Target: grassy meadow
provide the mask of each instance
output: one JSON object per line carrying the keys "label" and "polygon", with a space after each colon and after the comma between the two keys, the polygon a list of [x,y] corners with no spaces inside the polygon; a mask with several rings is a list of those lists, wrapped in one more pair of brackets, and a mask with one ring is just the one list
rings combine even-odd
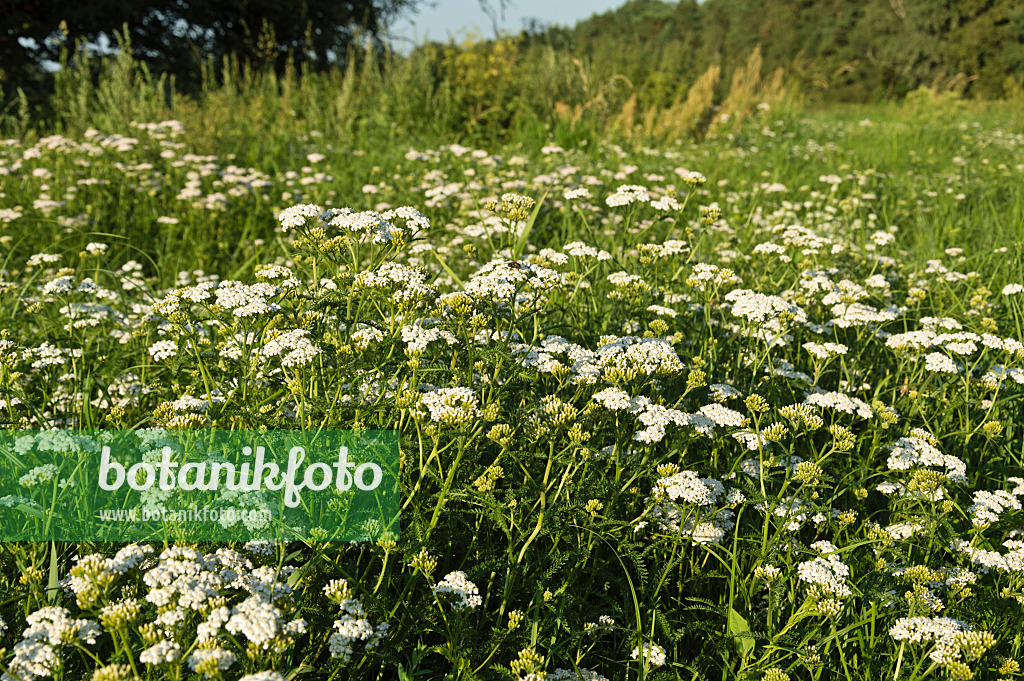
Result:
{"label": "grassy meadow", "polygon": [[[812,109],[771,79],[736,80],[723,100],[697,88],[667,111],[642,111],[612,84],[591,83],[568,61],[535,66],[566,91],[487,79],[498,53],[459,61],[446,88],[416,88],[423,63],[354,67],[345,75],[211,77],[200,103],[181,99],[123,55],[100,80],[59,74],[52,120],[40,124],[26,105],[4,113],[0,158],[0,417],[6,429],[393,429],[401,434],[403,513],[399,541],[140,545],[69,543],[0,543],[0,672],[4,681],[431,679],[611,680],[638,679],[1016,679],[1022,675],[1024,603],[1024,117],[1012,103],[980,103],[920,90],[901,103]],[[4,515],[38,512],[61,482],[58,471],[26,468],[15,451],[4,451],[0,477],[21,492],[0,499]],[[253,509],[267,503],[256,495],[224,502]],[[173,507],[174,496],[141,502]]]}

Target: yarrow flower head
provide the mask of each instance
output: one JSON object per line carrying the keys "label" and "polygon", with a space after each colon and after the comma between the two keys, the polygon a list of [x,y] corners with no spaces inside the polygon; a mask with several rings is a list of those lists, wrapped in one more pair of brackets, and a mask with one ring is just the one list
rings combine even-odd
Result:
{"label": "yarrow flower head", "polygon": [[1014,284],[1009,284],[1004,287],[1001,292],[1003,296],[1012,296],[1024,292],[1024,285],[1017,283],[1012,283]]}
{"label": "yarrow flower head", "polygon": [[638,185],[620,185],[615,192],[606,198],[606,204],[610,207],[616,207],[629,205],[633,203],[646,203],[651,199],[648,191],[645,187]]}
{"label": "yarrow flower head", "polygon": [[664,665],[667,659],[665,651],[657,643],[644,643],[640,646],[634,648],[631,652],[631,658],[635,660],[639,659],[654,667],[659,667]]}
{"label": "yarrow flower head", "polygon": [[488,203],[487,208],[510,220],[515,221],[527,220],[535,204],[535,200],[529,197],[513,193],[505,193],[497,200]]}
{"label": "yarrow flower head", "polygon": [[483,603],[477,587],[473,582],[469,581],[466,574],[461,571],[452,571],[444,579],[432,587],[432,592],[435,596],[446,594],[452,597],[452,607],[456,610],[472,610]]}
{"label": "yarrow flower head", "polygon": [[313,204],[297,204],[281,211],[278,217],[282,230],[286,232],[291,229],[305,225],[307,219],[319,217],[323,211],[320,206]]}
{"label": "yarrow flower head", "polygon": [[480,417],[479,401],[472,389],[464,387],[454,387],[437,389],[421,394],[420,399],[420,408],[416,413],[422,418],[427,416],[423,409],[429,412],[430,420],[436,423],[451,426],[463,426]]}

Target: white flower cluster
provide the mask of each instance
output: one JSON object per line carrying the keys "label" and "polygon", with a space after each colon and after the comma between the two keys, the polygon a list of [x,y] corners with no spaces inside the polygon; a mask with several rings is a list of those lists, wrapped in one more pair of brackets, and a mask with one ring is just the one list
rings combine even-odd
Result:
{"label": "white flower cluster", "polygon": [[888,496],[904,497],[910,499],[923,499],[935,502],[944,500],[946,497],[946,489],[942,486],[938,486],[934,488],[911,490],[907,483],[902,481],[888,481],[879,484],[876,488],[877,491]]}
{"label": "white flower cluster", "polygon": [[645,187],[638,185],[620,185],[615,192],[607,197],[605,202],[610,207],[617,207],[629,205],[633,203],[645,203],[649,202],[650,198],[648,191]]}
{"label": "white flower cluster", "polygon": [[583,668],[579,668],[578,672],[566,669],[560,668],[546,675],[546,681],[610,681],[606,678],[596,672]]}
{"label": "white flower cluster", "polygon": [[[520,357],[524,368],[534,369],[540,373],[557,374],[572,370],[557,357],[563,354],[569,361],[573,368],[587,367],[592,369],[595,356],[593,352],[585,349],[578,345],[569,342],[561,336],[549,335],[536,347],[519,343],[512,345],[511,350],[514,355]],[[585,380],[581,381],[578,372],[574,371],[574,382],[593,382]]]}
{"label": "white flower cluster", "polygon": [[989,340],[985,341],[980,335],[968,332],[962,333],[940,334],[933,339],[933,345],[943,348],[947,351],[959,356],[969,356],[978,351],[977,342],[982,342],[987,347],[1002,348],[1002,340],[989,334],[984,334]]}
{"label": "white flower cluster", "polygon": [[997,390],[1002,386],[1004,379],[1011,379],[1018,384],[1024,385],[1024,369],[1017,367],[1013,367],[1009,368],[997,365],[991,367],[981,380],[990,390]]}
{"label": "white flower cluster", "polygon": [[59,650],[61,646],[74,644],[75,640],[87,645],[94,645],[103,631],[95,621],[86,619],[73,619],[65,607],[47,606],[28,615],[26,619],[27,627],[23,632],[22,638],[13,648],[14,655],[7,664],[8,672],[0,676],[0,681],[31,681],[38,677],[50,677],[59,665]]}
{"label": "white flower cluster", "polygon": [[390,288],[392,292],[392,299],[396,304],[417,307],[421,307],[432,302],[436,296],[436,291],[433,287],[426,284],[427,273],[420,268],[412,267],[389,261],[384,263],[375,271],[363,271],[356,274],[353,284],[353,289],[357,291],[369,288]]}
{"label": "white flower cluster", "polygon": [[[637,419],[645,428],[634,435],[634,440],[645,443],[661,442],[666,433],[665,427],[671,424],[694,427],[701,435],[712,436],[716,422],[703,413],[691,414],[652,403],[650,399],[643,396],[632,398],[622,389],[613,387],[605,389],[594,394],[593,399],[609,411],[620,411],[624,410],[636,415]],[[723,413],[719,418],[730,419]]]}
{"label": "white flower cluster", "polygon": [[780,334],[784,327],[784,322],[802,324],[808,321],[806,313],[801,307],[778,296],[768,295],[745,289],[735,289],[726,294],[725,299],[732,303],[731,314],[736,317],[742,318],[751,324],[762,326],[766,329]]}
{"label": "white flower cluster", "polygon": [[307,219],[318,217],[322,212],[322,208],[314,204],[298,204],[285,209],[281,211],[278,217],[282,230],[286,232],[290,229],[304,226]]}
{"label": "white flower cluster", "polygon": [[166,640],[162,640],[139,653],[139,659],[143,664],[155,666],[172,663],[178,660],[181,654],[181,646],[177,642]]}
{"label": "white flower cluster", "polygon": [[609,630],[615,626],[615,619],[607,615],[600,615],[597,622],[588,622],[584,624],[584,633],[594,635],[599,633],[604,630]]}
{"label": "white flower cluster", "polygon": [[189,667],[192,671],[197,671],[207,678],[220,677],[220,672],[230,668],[237,660],[237,656],[231,651],[218,647],[212,648],[200,648],[194,651],[187,660]]}
{"label": "white flower cluster", "polygon": [[[281,651],[299,635],[305,633],[305,620],[300,618],[285,623],[283,611],[270,599],[274,598],[260,589],[231,609],[229,618],[223,624],[224,629],[232,634],[242,634],[248,639],[250,646],[263,650]],[[226,612],[221,612],[214,618],[215,609],[207,619],[210,629],[218,629]],[[208,630],[207,637],[212,637]]]}
{"label": "white flower cluster", "polygon": [[591,258],[600,261],[611,260],[613,256],[606,251],[595,248],[584,243],[577,241],[565,245],[562,249],[569,253],[569,255],[580,258]]}
{"label": "white flower cluster", "polygon": [[110,297],[110,292],[99,288],[91,278],[85,278],[81,283],[76,286],[74,276],[62,275],[46,283],[41,289],[42,294],[46,296],[62,294],[72,292],[84,292],[105,297]]}
{"label": "white flower cluster", "polygon": [[269,332],[268,337],[260,351],[260,356],[265,359],[278,358],[282,366],[292,368],[305,366],[312,362],[321,352],[320,348],[315,345],[308,337],[309,331],[305,329],[295,329],[287,331],[274,329]]}
{"label": "white flower cluster", "polygon": [[962,668],[966,668],[962,660],[973,662],[995,644],[995,637],[987,631],[971,631],[966,622],[948,617],[919,617],[899,618],[889,631],[894,640],[919,644],[931,642],[935,644],[928,657],[935,663],[944,666],[956,663]]}
{"label": "white flower cluster", "polygon": [[683,255],[688,253],[692,250],[687,242],[680,240],[667,240],[659,244],[651,243],[642,245],[641,248],[643,254],[660,259],[667,258],[678,255]]}
{"label": "white flower cluster", "polygon": [[19,478],[19,482],[20,486],[28,488],[34,487],[52,481],[57,477],[59,470],[55,464],[46,464],[41,466],[35,467]]}
{"label": "white flower cluster", "polygon": [[210,396],[210,400],[198,398],[188,394],[183,395],[171,403],[176,413],[187,413],[200,414],[204,413],[209,409],[211,402],[214,404],[221,404],[225,402],[225,397],[221,394],[219,390],[214,390]]}
{"label": "white flower cluster", "polygon": [[301,283],[294,275],[290,268],[280,265],[264,265],[257,269],[255,273],[256,278],[278,281],[278,285],[283,289],[290,289],[298,287]]}
{"label": "white flower cluster", "polygon": [[854,303],[871,295],[865,288],[854,282],[847,279],[844,279],[832,285],[832,290],[827,293],[821,300],[823,305],[832,307],[842,303]]}
{"label": "white flower cluster", "polygon": [[763,432],[758,432],[750,429],[746,429],[732,433],[732,437],[737,441],[744,445],[749,451],[757,451],[767,448],[770,442],[765,436]]}
{"label": "white flower cluster", "polygon": [[690,287],[704,292],[709,287],[715,288],[725,285],[733,285],[742,283],[742,281],[732,270],[719,268],[716,264],[698,263],[693,268],[691,275],[687,278],[686,283]]}
{"label": "white flower cluster", "polygon": [[254,555],[261,556],[273,556],[277,554],[282,545],[281,542],[270,540],[250,540],[243,545],[243,550]]}
{"label": "white flower cluster", "polygon": [[966,622],[948,617],[913,617],[911,618],[899,618],[888,633],[897,641],[907,641],[913,643],[920,643],[951,638],[960,632],[968,629]]}
{"label": "white flower cluster", "polygon": [[844,355],[848,353],[848,349],[847,345],[828,342],[822,344],[811,342],[806,342],[802,347],[810,354],[817,359],[826,360],[838,355]]}
{"label": "white flower cluster", "polygon": [[23,350],[23,354],[26,359],[34,360],[32,363],[32,369],[44,369],[47,367],[57,367],[67,364],[69,357],[82,357],[82,348],[64,348],[51,345],[49,341],[45,341],[37,347],[28,347]]}
{"label": "white flower cluster", "polygon": [[1003,546],[1010,550],[1005,555],[995,551],[990,551],[974,547],[967,540],[957,539],[951,542],[950,549],[966,554],[974,564],[981,566],[980,572],[987,573],[993,569],[998,571],[1011,573],[1024,572],[1024,542],[1016,540],[1007,540],[1003,542]]}
{"label": "white flower cluster", "polygon": [[384,341],[384,333],[379,329],[370,326],[366,326],[357,330],[352,333],[351,338],[353,346],[357,352],[361,352],[367,349],[370,345]]}
{"label": "white flower cluster", "polygon": [[955,374],[959,373],[959,369],[955,361],[946,355],[937,352],[933,352],[925,356],[925,369],[930,372],[937,373],[944,373]]}
{"label": "white flower cluster", "polygon": [[238,680],[241,681],[285,681],[285,677],[278,672],[271,670],[267,670],[244,676]]}
{"label": "white flower cluster", "polygon": [[774,581],[782,576],[782,570],[776,566],[767,563],[766,565],[755,568],[754,575],[755,579],[762,579],[766,581]]}
{"label": "white flower cluster", "polygon": [[[926,368],[930,371],[950,373],[957,373],[958,368],[949,354],[967,358],[979,350],[979,344],[985,349],[1005,352],[1015,359],[1024,359],[1024,344],[1012,337],[1001,338],[992,334],[985,333],[981,334],[959,331],[961,325],[955,320],[947,318],[933,318],[925,317],[920,320],[924,328],[918,330],[887,336],[886,346],[898,352],[921,352],[930,348],[939,348],[945,350],[946,354],[935,352],[926,355]],[[935,328],[943,328],[954,329],[955,333],[936,333]]]}
{"label": "white flower cluster", "polygon": [[[734,507],[746,501],[744,496],[737,488],[727,491],[721,482],[712,478],[701,478],[696,472],[687,470],[658,479],[647,502],[652,504],[647,514],[648,520],[642,521],[634,527],[637,532],[650,523],[659,530],[687,537],[695,544],[720,544],[728,531],[734,527],[734,512],[727,507]],[[721,509],[715,506],[723,503]]]}
{"label": "white flower cluster", "polygon": [[741,427],[745,425],[746,419],[741,413],[717,403],[713,403],[701,407],[698,411],[698,413],[712,420],[716,425],[724,427]]}
{"label": "white flower cluster", "polygon": [[968,509],[972,516],[973,525],[977,528],[983,529],[998,521],[1001,514],[1008,509],[1021,510],[1022,506],[1018,496],[1024,496],[1024,479],[1011,476],[1008,480],[1016,485],[1013,491],[998,490],[991,492],[980,490],[976,491],[973,496],[974,504]]}
{"label": "white flower cluster", "polygon": [[1006,296],[1010,296],[1018,294],[1024,291],[1024,285],[1017,283],[1007,284],[1001,291],[1002,295]]}
{"label": "white flower cluster", "polygon": [[678,211],[682,209],[682,205],[672,196],[666,195],[658,199],[651,200],[650,203],[651,207],[659,211],[667,212]]}
{"label": "white flower cluster", "polygon": [[726,384],[711,384],[709,388],[712,397],[716,402],[723,403],[730,399],[734,399],[742,397],[742,393],[733,386]]}
{"label": "white flower cluster", "polygon": [[102,432],[95,432],[91,436],[63,430],[52,430],[39,432],[33,435],[29,434],[17,437],[14,444],[14,450],[21,456],[34,448],[42,453],[46,451],[68,453],[78,451],[99,453],[103,443],[109,442],[109,435]]}
{"label": "white flower cluster", "polygon": [[594,394],[592,398],[605,408],[612,411],[627,410],[633,411],[639,409],[639,402],[630,397],[628,393],[618,388],[606,388]]}
{"label": "white flower cluster", "polygon": [[883,531],[893,539],[898,541],[907,539],[924,530],[924,526],[920,523],[914,522],[898,523],[887,526]]}
{"label": "white flower cluster", "polygon": [[423,327],[417,324],[403,326],[401,330],[402,341],[407,344],[407,352],[413,355],[420,355],[426,352],[430,343],[443,341],[449,346],[457,345],[458,341],[451,332],[440,329]]}
{"label": "white flower cluster", "polygon": [[31,256],[27,262],[27,266],[31,267],[35,267],[45,263],[52,263],[59,262],[61,258],[61,255],[42,253],[36,253]]}
{"label": "white flower cluster", "polygon": [[660,479],[656,482],[652,495],[654,499],[660,500],[666,497],[674,501],[679,501],[702,506],[710,506],[718,501],[724,492],[724,487],[721,482],[711,478],[700,478],[696,472],[687,470],[675,474],[669,477]]}
{"label": "white flower cluster", "polygon": [[945,475],[952,482],[960,484],[967,484],[966,464],[956,456],[943,454],[936,448],[937,442],[929,433],[915,428],[910,436],[899,439],[892,447],[891,453],[887,461],[887,465],[890,470],[908,470],[916,466],[935,466],[945,468]]}
{"label": "white flower cluster", "polygon": [[650,403],[646,398],[638,398],[645,401],[637,416],[637,420],[645,426],[644,430],[639,431],[634,435],[634,439],[641,442],[650,443],[660,442],[665,437],[665,427],[671,423],[681,426],[692,426],[701,434],[708,436],[713,435],[714,423],[710,418],[701,414],[692,414]]}
{"label": "white flower cluster", "polygon": [[631,651],[631,658],[635,660],[637,659],[646,660],[651,666],[658,667],[664,665],[666,661],[666,655],[664,649],[655,643],[643,643],[642,646],[636,647]]}
{"label": "white flower cluster", "polygon": [[364,641],[366,650],[371,650],[382,640],[389,628],[389,623],[383,622],[375,629],[367,618],[366,613],[360,601],[354,597],[346,579],[336,579],[328,583],[324,588],[325,594],[340,607],[341,617],[332,624],[334,629],[328,640],[329,649],[332,658],[337,658],[344,662],[349,660],[354,652],[354,643]]}
{"label": "white flower cluster", "polygon": [[808,393],[803,404],[825,408],[829,408],[851,415],[855,414],[864,420],[874,416],[874,412],[870,406],[861,399],[838,392],[821,392]]}
{"label": "white flower cluster", "polygon": [[839,558],[837,554],[838,548],[830,542],[822,540],[814,543],[810,546],[823,555],[817,557],[810,561],[803,561],[798,567],[798,575],[801,580],[815,587],[820,601],[830,599],[820,599],[822,595],[830,594],[837,599],[844,599],[849,597],[852,592],[846,581],[850,574],[849,568]]}
{"label": "white flower cluster", "polygon": [[875,324],[881,324],[897,319],[900,313],[898,308],[888,308],[884,310],[879,310],[871,306],[857,302],[852,303],[841,303],[831,307],[831,312],[834,316],[827,324],[840,328],[849,328],[857,326],[865,326]]}
{"label": "white flower cluster", "polygon": [[182,309],[183,305],[187,308],[189,303],[204,303],[212,298],[219,284],[212,281],[205,281],[193,286],[187,286],[167,292],[163,298],[154,304],[153,309],[160,314],[167,316]]}
{"label": "white flower cluster", "polygon": [[493,299],[507,301],[515,298],[517,293],[524,287],[528,285],[536,291],[547,291],[561,286],[564,282],[564,277],[557,271],[526,261],[503,260],[499,258],[487,263],[474,273],[466,284],[465,293],[486,301]]}
{"label": "white flower cluster", "polygon": [[931,347],[933,341],[936,336],[935,332],[927,329],[922,329],[898,334],[894,334],[886,338],[886,346],[897,351],[911,351],[916,352]]}
{"label": "white flower cluster", "polygon": [[176,356],[178,352],[178,346],[176,342],[168,340],[159,341],[150,346],[148,351],[155,361],[161,361]]}
{"label": "white flower cluster", "polygon": [[754,247],[753,252],[754,254],[765,255],[773,254],[778,255],[781,262],[787,263],[792,261],[792,259],[786,252],[787,249],[783,246],[770,242],[762,243]]}
{"label": "white flower cluster", "polygon": [[684,370],[685,366],[679,358],[671,343],[659,338],[643,338],[632,336],[611,339],[601,345],[597,351],[597,366],[601,369],[603,379],[614,382],[623,381],[631,381],[641,378],[663,375],[669,375]]}
{"label": "white flower cluster", "polygon": [[892,233],[881,231],[875,231],[870,237],[873,242],[878,246],[884,246],[894,241],[896,237]]}
{"label": "white flower cluster", "polygon": [[[233,550],[221,549],[212,554],[204,554],[192,548],[174,546],[163,551],[154,564],[143,573],[142,581],[146,588],[145,601],[156,607],[159,614],[152,621],[154,632],[163,637],[140,654],[139,660],[152,666],[176,662],[182,654],[181,638],[187,630],[187,622],[205,612],[196,629],[196,637],[204,645],[188,658],[189,667],[207,676],[230,667],[237,657],[219,637],[224,630],[256,649],[281,652],[306,630],[304,619],[285,620],[285,612],[292,609],[288,596],[292,590],[284,580],[294,570],[287,565],[279,571],[271,567],[254,568],[248,560]],[[150,546],[131,545],[121,549],[112,559],[93,554],[81,558],[71,572],[69,586],[81,605],[90,605],[102,591],[115,584],[118,578],[129,571],[143,568],[153,550]],[[142,601],[126,601],[103,607],[104,617],[116,621],[138,616]],[[249,594],[233,606],[227,604],[238,591]]]}
{"label": "white flower cluster", "polygon": [[402,206],[385,211],[382,215],[383,219],[392,223],[397,219],[403,220],[406,225],[406,229],[415,234],[416,232],[429,229],[431,225],[430,220],[421,212],[415,208],[410,206]]}
{"label": "white flower cluster", "polygon": [[[785,529],[790,532],[798,532],[805,522],[811,521],[816,525],[820,525],[829,519],[837,517],[841,513],[835,509],[831,509],[827,512],[817,512],[812,514],[808,508],[808,503],[799,497],[795,496],[781,497],[771,508],[771,514],[785,521]],[[757,460],[748,459],[741,462],[741,470],[755,479],[761,471],[760,464]],[[793,471],[802,460],[797,456],[791,456],[782,460],[782,465]],[[768,507],[761,503],[756,503],[755,509],[764,513]]]}
{"label": "white flower cluster", "polygon": [[250,285],[234,280],[228,280],[220,283],[215,293],[215,304],[226,310],[230,310],[235,317],[245,318],[277,311],[281,309],[277,303],[271,303],[267,301],[283,292],[281,288],[267,282],[260,282]]}
{"label": "white flower cluster", "polygon": [[111,558],[106,558],[98,554],[91,554],[81,557],[69,573],[68,586],[75,595],[80,606],[91,605],[104,586],[112,582],[125,573],[138,568],[153,551],[151,546],[131,544],[122,548]]}
{"label": "white flower cluster", "polygon": [[[523,357],[523,366],[534,369],[542,373],[559,373],[568,368],[572,376],[572,383],[593,385],[601,378],[601,369],[598,363],[598,353],[584,348],[559,336],[552,335],[546,337],[537,348],[524,344],[515,344],[510,348],[514,354]],[[562,356],[568,361],[564,364],[557,357]]]}
{"label": "white flower cluster", "polygon": [[607,275],[606,280],[612,284],[617,290],[609,293],[609,298],[620,299],[625,297],[625,291],[632,289],[636,291],[649,291],[651,287],[640,275],[628,273],[624,271],[620,271]]}
{"label": "white flower cluster", "polygon": [[799,247],[802,255],[815,255],[827,251],[836,252],[836,248],[842,249],[842,244],[834,244],[831,240],[816,233],[812,230],[800,224],[781,224],[772,229],[773,234],[780,235],[783,244],[787,246]]}
{"label": "white flower cluster", "polygon": [[658,305],[650,305],[646,310],[660,316],[667,316],[674,319],[678,314],[674,309]]}
{"label": "white flower cluster", "polygon": [[480,416],[479,403],[477,396],[469,387],[453,387],[437,389],[421,394],[419,404],[420,408],[416,412],[422,419],[427,414],[421,410],[425,408],[429,414],[431,421],[451,426],[461,426]]}
{"label": "white flower cluster", "polygon": [[436,596],[440,594],[448,594],[453,597],[452,606],[455,610],[470,610],[474,609],[483,603],[477,587],[473,582],[469,581],[466,574],[461,571],[452,571],[444,579],[432,587],[432,593]]}

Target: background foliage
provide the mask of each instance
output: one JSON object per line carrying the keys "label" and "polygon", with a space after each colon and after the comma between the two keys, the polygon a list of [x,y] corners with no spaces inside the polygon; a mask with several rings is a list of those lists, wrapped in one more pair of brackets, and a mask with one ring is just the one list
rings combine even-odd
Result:
{"label": "background foliage", "polygon": [[[96,60],[97,40],[109,46],[106,53],[122,52],[130,45],[140,74],[162,84],[153,94],[169,100],[178,92],[200,101],[225,83],[273,77],[278,88],[310,77],[314,88],[330,82],[329,98],[345,97],[343,118],[357,117],[350,94],[360,91],[379,104],[383,95],[388,115],[417,118],[416,124],[454,135],[501,137],[525,117],[554,117],[573,126],[595,119],[630,136],[640,124],[643,133],[700,134],[712,123],[712,108],[723,102],[737,76],[756,91],[763,77],[771,90],[760,99],[782,95],[811,103],[895,100],[920,87],[981,99],[1024,99],[1024,5],[1010,0],[721,0],[667,2],[636,0],[567,28],[533,24],[516,36],[451,44],[426,43],[405,56],[388,50],[386,26],[401,14],[415,12],[419,0],[367,0],[339,3],[307,0],[296,5],[259,1],[204,2],[115,0],[77,5],[6,0],[0,3],[0,75],[8,112],[23,103],[37,119],[63,115],[48,99],[67,77],[98,82],[103,68]],[[380,83],[399,89],[371,92]],[[653,121],[667,113],[671,125]],[[52,64],[60,62],[62,75],[55,74]]]}

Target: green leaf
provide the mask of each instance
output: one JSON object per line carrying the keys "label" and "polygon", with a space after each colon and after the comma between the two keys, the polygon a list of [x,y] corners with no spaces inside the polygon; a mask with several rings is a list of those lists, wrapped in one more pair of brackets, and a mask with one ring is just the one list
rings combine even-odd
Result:
{"label": "green leaf", "polygon": [[548,193],[545,193],[536,203],[532,212],[526,223],[525,227],[515,243],[512,260],[518,260],[525,249],[531,232],[537,219],[539,212],[544,201]]}
{"label": "green leaf", "polygon": [[51,542],[50,551],[50,558],[49,575],[47,593],[48,601],[52,604],[56,602],[60,595],[59,582],[59,567],[57,555],[57,547],[56,542]]}
{"label": "green leaf", "polygon": [[26,504],[16,504],[13,508],[44,521],[47,519],[45,514],[40,511],[40,510]]}
{"label": "green leaf", "polygon": [[305,574],[303,570],[296,570],[288,577],[287,582],[289,586],[294,588],[302,578]]}
{"label": "green leaf", "polygon": [[442,267],[452,278],[457,283],[460,288],[464,289],[465,287],[462,281],[441,256],[435,251],[431,251]]}
{"label": "green leaf", "polygon": [[730,607],[727,622],[727,631],[729,635],[733,637],[736,648],[742,657],[747,658],[753,651],[755,646],[755,642],[751,635],[750,629],[747,620],[740,615],[741,614],[734,609]]}

